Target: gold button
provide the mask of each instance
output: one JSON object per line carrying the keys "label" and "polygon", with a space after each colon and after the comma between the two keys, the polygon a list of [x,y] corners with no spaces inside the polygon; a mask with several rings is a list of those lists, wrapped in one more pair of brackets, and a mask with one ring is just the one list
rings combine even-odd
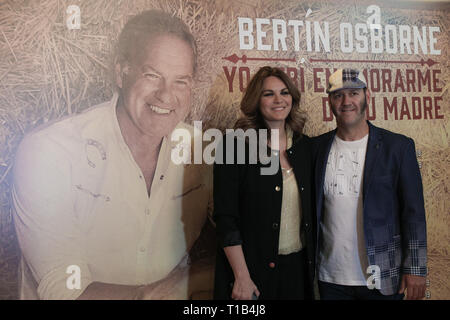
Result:
{"label": "gold button", "polygon": [[280,187],[278,186],[276,186],[275,189],[276,191],[280,191]]}

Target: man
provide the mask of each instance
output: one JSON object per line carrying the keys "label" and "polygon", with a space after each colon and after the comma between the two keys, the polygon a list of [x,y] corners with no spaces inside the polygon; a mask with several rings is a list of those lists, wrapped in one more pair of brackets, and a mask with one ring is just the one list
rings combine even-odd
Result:
{"label": "man", "polygon": [[180,19],[159,11],[146,11],[131,19],[124,28],[119,38],[115,74],[118,91],[111,100],[27,135],[19,147],[15,163],[13,197],[15,208],[15,224],[22,253],[20,295],[24,299],[185,299],[199,291],[211,291],[213,274],[211,265],[190,261],[187,254],[198,237],[207,218],[210,185],[212,181],[210,168],[202,165],[175,165],[171,160],[172,149],[179,148],[177,142],[171,141],[171,133],[179,127],[192,131],[192,127],[182,123],[189,110],[196,60],[196,44],[188,28]]}
{"label": "man", "polygon": [[415,155],[415,147],[412,139],[377,127],[366,120],[366,109],[370,94],[363,76],[357,70],[339,69],[330,76],[327,92],[330,106],[336,119],[337,129],[315,138],[314,145],[316,185],[315,189],[317,209],[319,251],[317,256],[319,288],[321,299],[403,299],[405,289],[408,299],[420,299],[424,297],[427,270],[426,265],[426,224],[421,176]]}

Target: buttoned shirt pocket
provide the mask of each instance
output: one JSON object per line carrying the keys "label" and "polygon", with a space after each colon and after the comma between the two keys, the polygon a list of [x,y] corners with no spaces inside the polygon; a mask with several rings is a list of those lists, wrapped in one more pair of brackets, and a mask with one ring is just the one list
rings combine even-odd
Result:
{"label": "buttoned shirt pocket", "polygon": [[202,165],[191,164],[178,167],[176,167],[169,179],[168,189],[172,191],[166,196],[170,197],[162,209],[163,213],[171,215],[171,217],[166,217],[166,222],[171,229],[178,240],[173,239],[173,241],[180,241],[186,243],[186,248],[188,251],[199,235],[207,217],[210,192],[208,188],[207,181],[209,172]]}
{"label": "buttoned shirt pocket", "polygon": [[175,199],[181,198],[187,196],[191,193],[195,191],[204,187],[204,184],[200,183],[199,184],[195,184],[187,186],[183,189],[182,193],[176,193],[172,196],[172,200],[177,200]]}

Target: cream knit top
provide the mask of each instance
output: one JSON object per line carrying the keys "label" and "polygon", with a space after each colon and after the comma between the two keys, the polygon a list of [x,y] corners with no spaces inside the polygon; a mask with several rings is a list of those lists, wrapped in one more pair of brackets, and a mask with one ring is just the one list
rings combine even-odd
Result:
{"label": "cream knit top", "polygon": [[[302,213],[301,210],[301,200],[295,176],[292,168],[288,169],[282,168],[283,183],[282,206],[281,212],[280,231],[278,254],[285,255],[300,251],[302,248],[302,242],[300,238],[300,226]],[[287,126],[287,150],[292,146],[293,131]]]}

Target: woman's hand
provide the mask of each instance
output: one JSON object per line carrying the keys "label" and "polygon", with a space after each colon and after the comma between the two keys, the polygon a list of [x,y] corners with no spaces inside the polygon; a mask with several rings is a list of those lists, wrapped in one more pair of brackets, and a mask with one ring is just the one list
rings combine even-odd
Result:
{"label": "woman's hand", "polygon": [[256,286],[249,276],[244,276],[246,277],[241,277],[236,279],[233,285],[232,296],[231,294],[232,299],[237,300],[252,300],[253,296],[253,292],[258,298],[260,294],[260,293]]}
{"label": "woman's hand", "polygon": [[235,300],[252,300],[254,292],[257,297],[259,297],[260,293],[252,280],[246,263],[241,245],[236,245],[234,246],[230,246],[224,247],[224,251],[230,264],[232,268],[235,279],[233,286],[231,298]]}

